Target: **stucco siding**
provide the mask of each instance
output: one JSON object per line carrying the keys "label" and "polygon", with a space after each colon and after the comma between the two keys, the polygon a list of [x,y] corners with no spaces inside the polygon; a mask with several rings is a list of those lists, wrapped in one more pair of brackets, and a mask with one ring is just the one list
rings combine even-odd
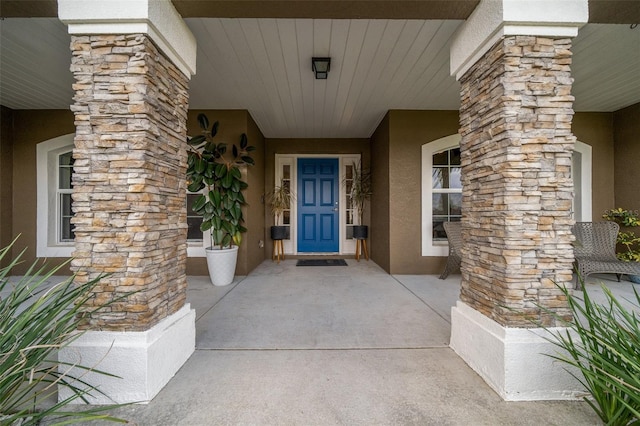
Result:
{"label": "stucco siding", "polygon": [[614,192],[614,154],[612,113],[575,113],[572,124],[572,131],[578,140],[591,146],[593,162],[592,167],[592,221],[601,220],[602,215],[605,210],[613,208],[615,203]]}
{"label": "stucco siding", "polygon": [[[73,113],[69,110],[13,110],[13,182],[12,201],[13,205],[12,224],[13,235],[22,234],[13,251],[14,256],[26,247],[25,262],[14,269],[13,273],[18,274],[24,273],[31,262],[36,258],[36,234],[38,230],[36,218],[37,200],[36,193],[36,147],[38,143],[60,136],[75,132]],[[59,264],[67,260],[64,258],[46,259],[49,265]],[[67,276],[70,272],[68,267],[65,267],[58,272]]]}
{"label": "stucco siding", "polygon": [[422,230],[421,205],[422,195],[420,182],[422,173],[421,148],[424,144],[458,132],[459,122],[457,111],[390,111],[389,149],[390,225],[390,272],[396,274],[433,274],[440,273],[444,266],[444,258],[421,256],[421,234]]}
{"label": "stucco siding", "polygon": [[390,197],[389,174],[389,114],[387,114],[371,137],[371,154],[372,190],[371,203],[372,207],[370,239],[371,258],[386,271],[390,273]]}
{"label": "stucco siding", "polygon": [[614,127],[614,157],[615,197],[615,206],[635,210],[640,210],[640,103],[615,112],[613,121]]}

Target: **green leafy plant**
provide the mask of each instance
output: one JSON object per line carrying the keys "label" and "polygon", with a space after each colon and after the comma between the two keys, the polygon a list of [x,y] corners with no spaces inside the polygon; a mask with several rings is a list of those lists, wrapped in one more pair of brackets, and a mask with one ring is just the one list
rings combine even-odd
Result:
{"label": "green leafy plant", "polygon": [[[63,265],[47,271],[46,264],[39,267],[35,261],[24,275],[13,281],[9,280],[12,270],[20,261],[24,251],[0,270],[0,364],[0,425],[36,425],[46,418],[48,424],[66,424],[99,419],[127,423],[103,412],[116,406],[104,406],[78,411],[64,411],[67,405],[78,399],[88,402],[87,397],[101,391],[69,373],[71,369],[113,376],[107,373],[88,367],[64,363],[57,360],[57,351],[66,346],[82,334],[76,331],[83,315],[91,315],[95,310],[81,313],[80,306],[91,298],[98,279],[76,286],[72,277],[54,286],[49,286],[48,281]],[[55,402],[59,385],[71,389],[71,397]],[[0,251],[0,263],[9,253],[16,240],[12,244]]]}
{"label": "green leafy plant", "polygon": [[[636,236],[634,232],[622,230],[618,232],[617,243],[625,249],[616,255],[620,260],[640,262],[640,237]],[[603,217],[604,219],[618,223],[622,227],[635,227],[640,226],[640,217],[637,211],[627,210],[620,208],[606,211]]]}
{"label": "green leafy plant", "polygon": [[255,164],[250,152],[255,150],[254,146],[249,146],[247,136],[243,133],[240,138],[239,146],[233,144],[229,153],[227,144],[223,143],[216,144],[213,140],[217,133],[219,125],[217,121],[210,126],[206,114],[199,114],[197,118],[203,134],[193,137],[188,137],[187,141],[190,147],[188,154],[187,173],[188,189],[192,192],[198,192],[206,188],[205,192],[196,199],[193,206],[193,211],[202,216],[203,220],[200,229],[204,232],[209,230],[213,244],[222,248],[241,244],[242,234],[248,230],[243,225],[242,207],[246,202],[242,192],[249,186],[242,179],[242,173],[239,167]]}
{"label": "green leafy plant", "polygon": [[556,317],[569,331],[553,333],[556,339],[548,340],[563,349],[567,355],[550,355],[554,358],[577,368],[582,377],[575,376],[585,387],[590,394],[590,398],[584,398],[606,425],[627,425],[638,424],[640,417],[640,319],[637,314],[640,310],[640,296],[634,287],[635,301],[628,301],[634,306],[630,309],[625,307],[606,287],[602,286],[606,299],[605,305],[593,302],[585,288],[583,299],[576,297],[566,288],[559,286],[566,297],[574,318],[572,322]]}

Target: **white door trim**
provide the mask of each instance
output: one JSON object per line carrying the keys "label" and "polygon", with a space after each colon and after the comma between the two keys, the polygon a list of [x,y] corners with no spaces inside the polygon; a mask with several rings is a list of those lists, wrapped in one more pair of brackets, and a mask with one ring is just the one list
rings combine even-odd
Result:
{"label": "white door trim", "polygon": [[[354,162],[357,164],[361,159],[361,154],[275,154],[275,162],[274,185],[280,185],[282,177],[282,169],[284,165],[289,165],[291,172],[291,190],[293,194],[297,195],[297,160],[300,158],[327,158],[338,159],[339,167],[338,183],[339,185],[339,254],[355,254],[355,240],[346,238],[346,191],[343,183],[345,166]],[[297,234],[298,230],[297,215],[297,202],[293,202],[291,207],[290,240],[284,240],[284,250],[285,254],[298,254],[297,247]]]}

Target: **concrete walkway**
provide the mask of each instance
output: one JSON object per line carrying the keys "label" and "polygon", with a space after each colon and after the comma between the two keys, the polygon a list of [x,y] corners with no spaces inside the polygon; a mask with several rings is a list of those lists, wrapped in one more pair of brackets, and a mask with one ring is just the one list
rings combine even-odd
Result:
{"label": "concrete walkway", "polygon": [[197,350],[179,372],[151,403],[121,408],[113,413],[139,425],[217,425],[221,424],[296,425],[589,425],[600,423],[587,404],[582,402],[505,402],[448,347],[450,328],[450,310],[459,294],[460,276],[454,275],[443,281],[434,276],[390,276],[372,262],[350,260],[347,267],[296,267],[294,259],[279,263],[265,262],[247,277],[239,277],[229,287],[215,288],[203,277],[189,277],[189,301],[197,314]]}

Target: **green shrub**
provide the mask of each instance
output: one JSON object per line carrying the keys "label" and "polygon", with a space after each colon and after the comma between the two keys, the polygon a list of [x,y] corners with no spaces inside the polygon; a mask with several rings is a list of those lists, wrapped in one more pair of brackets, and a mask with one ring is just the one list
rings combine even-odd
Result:
{"label": "green shrub", "polygon": [[[617,243],[620,247],[624,247],[623,251],[617,253],[617,257],[621,260],[628,261],[640,262],[640,237],[636,236],[634,232],[620,230],[617,236]],[[622,227],[635,227],[640,226],[640,217],[637,210],[627,210],[620,208],[611,210],[607,210],[602,217],[607,220],[616,222]]]}
{"label": "green shrub", "polygon": [[[65,406],[79,398],[86,402],[87,396],[100,391],[77,378],[71,377],[68,372],[72,366],[57,361],[57,351],[67,345],[81,334],[75,331],[80,321],[79,306],[90,298],[98,280],[75,286],[72,277],[56,285],[50,286],[47,282],[61,266],[48,270],[45,265],[39,266],[34,262],[25,275],[13,282],[9,280],[12,270],[23,255],[24,251],[0,270],[0,358],[0,425],[36,425],[46,418],[49,424],[64,424],[97,419],[125,422],[102,413],[115,406],[105,406],[77,411],[64,411]],[[72,396],[62,401],[56,401],[58,386],[65,386],[72,390]],[[13,243],[0,251],[0,263],[9,255]],[[89,367],[72,365],[82,370],[108,374]]]}
{"label": "green shrub", "polygon": [[638,424],[640,416],[640,319],[637,314],[640,310],[640,296],[634,287],[635,301],[629,301],[635,306],[631,309],[625,308],[609,289],[602,286],[606,299],[606,304],[599,304],[592,301],[585,288],[583,300],[573,295],[565,287],[560,287],[567,298],[569,306],[574,316],[574,322],[561,321],[570,329],[565,333],[561,332],[553,333],[558,340],[549,340],[566,351],[566,356],[557,355],[552,357],[579,369],[581,377],[575,376],[585,387],[591,395],[585,399],[606,425],[625,425]]}

